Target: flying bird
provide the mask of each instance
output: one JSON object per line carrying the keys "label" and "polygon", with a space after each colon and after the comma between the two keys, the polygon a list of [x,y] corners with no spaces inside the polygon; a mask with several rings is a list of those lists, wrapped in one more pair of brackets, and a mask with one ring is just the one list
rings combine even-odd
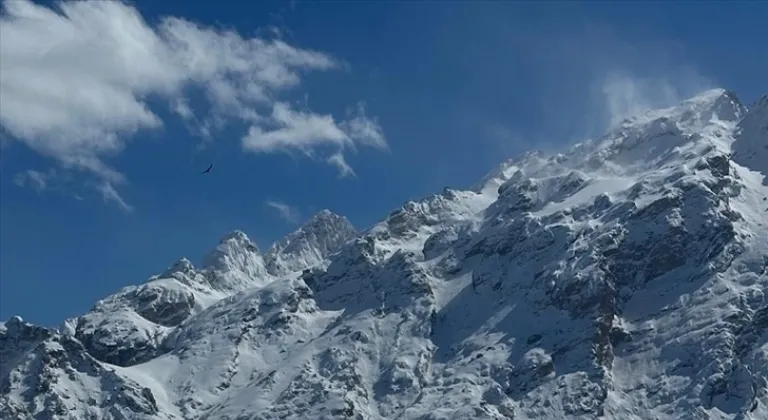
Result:
{"label": "flying bird", "polygon": [[204,174],[210,172],[212,170],[213,164],[210,164],[210,165],[206,170],[201,173],[202,174]]}

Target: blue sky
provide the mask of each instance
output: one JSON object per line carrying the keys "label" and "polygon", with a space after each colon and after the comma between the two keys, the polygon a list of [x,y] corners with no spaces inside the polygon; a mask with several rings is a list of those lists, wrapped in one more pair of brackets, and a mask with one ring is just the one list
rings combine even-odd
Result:
{"label": "blue sky", "polygon": [[[62,3],[15,1],[4,1],[0,41],[0,319],[16,314],[34,322],[52,325],[88,310],[95,301],[127,285],[142,282],[183,255],[197,262],[227,230],[242,229],[264,249],[323,207],[347,216],[358,228],[369,226],[406,201],[440,191],[444,186],[467,187],[508,157],[531,148],[554,149],[599,133],[616,119],[648,107],[666,105],[711,86],[733,89],[747,104],[768,91],[768,56],[760,46],[768,37],[768,2],[539,2],[352,2],[136,1],[121,5],[104,2],[66,4],[63,16],[46,9]],[[199,175],[210,163],[215,164],[212,174]]]}

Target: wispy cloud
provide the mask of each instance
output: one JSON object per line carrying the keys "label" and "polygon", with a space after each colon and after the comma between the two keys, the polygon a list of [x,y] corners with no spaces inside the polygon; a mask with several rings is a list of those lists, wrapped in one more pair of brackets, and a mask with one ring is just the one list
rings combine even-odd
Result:
{"label": "wispy cloud", "polygon": [[360,101],[355,108],[347,111],[348,119],[344,121],[340,124],[341,128],[347,135],[347,136],[360,144],[383,150],[390,150],[382,128],[377,118],[370,118],[366,116],[366,104]]}
{"label": "wispy cloud", "polygon": [[14,176],[14,183],[18,186],[31,188],[39,192],[46,190],[49,186],[49,181],[56,175],[55,170],[51,169],[46,172],[42,172],[30,169],[19,173]]}
{"label": "wispy cloud", "polygon": [[[58,194],[71,197],[78,200],[83,200],[83,196],[78,193],[79,188],[73,184],[73,178],[71,173],[54,168],[50,168],[45,171],[30,169],[15,174],[13,181],[18,187],[29,188],[39,193],[45,192]],[[95,190],[104,197],[103,188],[96,187]],[[115,190],[113,194],[119,198]],[[127,208],[131,207],[123,202]]]}
{"label": "wispy cloud", "polygon": [[343,153],[346,149],[355,151],[357,145],[370,147],[380,150],[389,150],[382,128],[376,118],[367,118],[364,104],[358,104],[354,111],[349,111],[347,119],[337,123],[332,115],[323,115],[293,109],[290,105],[284,102],[277,102],[273,106],[271,115],[263,120],[261,125],[252,124],[247,135],[242,140],[244,149],[255,153],[284,152],[300,151],[310,156],[314,156],[314,149],[323,146],[329,146],[336,151],[325,160],[337,168],[341,177],[354,173],[346,161]]}
{"label": "wispy cloud", "polygon": [[[39,153],[57,160],[64,168],[81,170],[95,175],[101,180],[99,190],[124,209],[129,207],[114,188],[126,181],[123,175],[105,161],[122,152],[128,140],[140,130],[157,130],[165,124],[146,101],[148,97],[166,98],[171,110],[199,133],[207,136],[233,121],[251,125],[243,141],[243,149],[265,153],[291,149],[308,152],[319,146],[333,146],[339,153],[355,144],[382,148],[387,144],[380,126],[362,112],[338,122],[331,116],[296,110],[279,97],[301,85],[301,74],[312,71],[325,71],[343,68],[344,64],[325,53],[295,47],[279,39],[245,38],[234,31],[208,27],[178,17],[165,17],[155,26],[150,26],[133,6],[117,1],[81,2],[70,1],[58,3],[56,10],[24,0],[6,0],[0,20],[0,122],[13,138]],[[191,90],[204,93],[205,103],[191,104],[186,95]]]}
{"label": "wispy cloud", "polygon": [[298,210],[291,206],[285,203],[278,201],[271,200],[267,200],[266,205],[276,210],[279,217],[287,222],[294,224],[298,223],[300,219],[300,214]]}
{"label": "wispy cloud", "polygon": [[346,161],[344,155],[341,153],[335,153],[328,158],[327,162],[334,166],[338,169],[339,177],[342,178],[351,176],[355,178],[356,174],[350,165]]}
{"label": "wispy cloud", "polygon": [[352,140],[337,124],[331,115],[321,115],[293,110],[288,104],[281,102],[274,105],[270,119],[274,127],[271,129],[258,126],[251,126],[248,135],[243,138],[243,145],[246,150],[258,152],[266,152],[286,150],[294,148],[300,150],[307,150],[313,146],[324,144],[331,144],[340,148],[351,145]]}
{"label": "wispy cloud", "polygon": [[97,186],[97,189],[100,193],[104,201],[115,204],[122,210],[127,213],[133,212],[133,207],[126,203],[123,199],[114,188],[111,183],[107,182],[103,182]]}

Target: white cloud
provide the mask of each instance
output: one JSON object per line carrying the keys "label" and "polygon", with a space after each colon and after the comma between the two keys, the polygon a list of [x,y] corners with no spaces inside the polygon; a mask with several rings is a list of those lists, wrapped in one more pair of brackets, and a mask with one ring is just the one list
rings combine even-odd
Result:
{"label": "white cloud", "polygon": [[295,224],[299,222],[300,215],[298,210],[285,203],[277,201],[270,200],[266,201],[266,205],[274,209],[278,212],[279,217],[287,222]]}
{"label": "white cloud", "polygon": [[374,147],[380,149],[388,149],[388,145],[385,138],[383,131],[376,118],[367,118],[365,112],[365,103],[359,103],[355,112],[348,112],[351,118],[341,123],[341,127],[350,138],[364,145]]}
{"label": "white cloud", "polygon": [[279,151],[290,152],[295,150],[304,152],[311,156],[313,148],[321,146],[330,146],[337,151],[325,160],[338,168],[342,177],[353,174],[352,168],[347,164],[343,153],[344,149],[356,150],[356,144],[382,150],[389,150],[382,128],[376,119],[366,117],[364,104],[358,104],[355,112],[348,112],[348,119],[337,123],[331,115],[322,115],[295,110],[283,102],[278,102],[273,105],[271,116],[260,121],[261,125],[252,125],[247,135],[241,140],[245,150],[258,153]]}
{"label": "white cloud", "polygon": [[354,171],[351,167],[347,162],[343,154],[339,152],[332,155],[326,161],[337,168],[339,172],[339,177],[342,178],[349,176],[355,177],[356,175]]}
{"label": "white cloud", "polygon": [[111,183],[103,182],[97,186],[97,189],[100,193],[104,201],[115,204],[122,210],[127,213],[133,212],[133,207],[126,203],[121,196],[120,196]]}
{"label": "white cloud", "polygon": [[80,200],[82,200],[82,196],[76,193],[72,183],[72,177],[70,173],[52,168],[45,171],[41,171],[30,169],[18,173],[14,176],[13,180],[16,185],[23,188],[30,188],[39,193],[44,192],[61,194],[67,196]]}
{"label": "white cloud", "polygon": [[243,147],[247,150],[258,152],[267,152],[294,149],[304,150],[317,145],[327,143],[343,148],[347,144],[351,144],[351,138],[339,128],[331,115],[320,115],[293,110],[285,103],[281,102],[274,105],[271,117],[271,124],[276,128],[269,130],[255,125],[251,127],[247,136],[243,138]]}
{"label": "white cloud", "polygon": [[187,99],[183,98],[175,98],[171,105],[175,113],[185,120],[193,119],[194,114],[191,108]]}
{"label": "white cloud", "polygon": [[44,172],[29,169],[15,175],[14,182],[17,186],[24,187],[29,187],[39,192],[47,189],[49,185],[49,181],[55,176],[55,171],[51,170]]}
{"label": "white cloud", "polygon": [[[344,64],[323,53],[292,46],[278,39],[244,38],[236,32],[207,27],[176,17],[163,18],[155,27],[150,26],[133,6],[115,1],[83,2],[60,2],[57,11],[25,0],[8,0],[3,3],[4,12],[0,18],[0,123],[12,137],[39,153],[55,159],[65,168],[85,170],[98,176],[112,201],[124,207],[114,186],[124,182],[124,176],[104,161],[121,152],[129,138],[139,130],[160,129],[164,123],[147,103],[149,98],[165,98],[170,109],[198,132],[210,137],[211,131],[233,120],[252,124],[242,146],[250,151],[271,152],[288,149],[308,150],[321,145],[330,145],[339,150],[353,146],[353,142],[378,148],[386,145],[381,127],[362,113],[337,124],[331,116],[295,110],[279,99],[281,94],[300,85],[303,72],[339,69]],[[203,92],[204,104],[190,104],[186,94],[191,90]],[[197,111],[206,117],[198,121],[194,105],[207,108]],[[260,114],[264,108],[271,109],[271,115]]]}

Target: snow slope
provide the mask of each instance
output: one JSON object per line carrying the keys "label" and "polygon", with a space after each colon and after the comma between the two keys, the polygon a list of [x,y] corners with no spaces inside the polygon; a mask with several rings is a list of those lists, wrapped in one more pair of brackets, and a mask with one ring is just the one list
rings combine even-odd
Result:
{"label": "snow slope", "polygon": [[588,140],[552,157],[536,150],[510,160],[468,191],[452,190],[407,203],[370,228],[358,233],[346,219],[324,210],[264,254],[241,232],[228,233],[197,269],[185,258],[142,285],[128,287],[97,303],[91,311],[52,330],[32,325],[15,316],[0,326],[0,419],[609,419],[768,419],[768,98],[746,108],[732,93],[716,88],[669,108],[628,119],[601,138]]}

